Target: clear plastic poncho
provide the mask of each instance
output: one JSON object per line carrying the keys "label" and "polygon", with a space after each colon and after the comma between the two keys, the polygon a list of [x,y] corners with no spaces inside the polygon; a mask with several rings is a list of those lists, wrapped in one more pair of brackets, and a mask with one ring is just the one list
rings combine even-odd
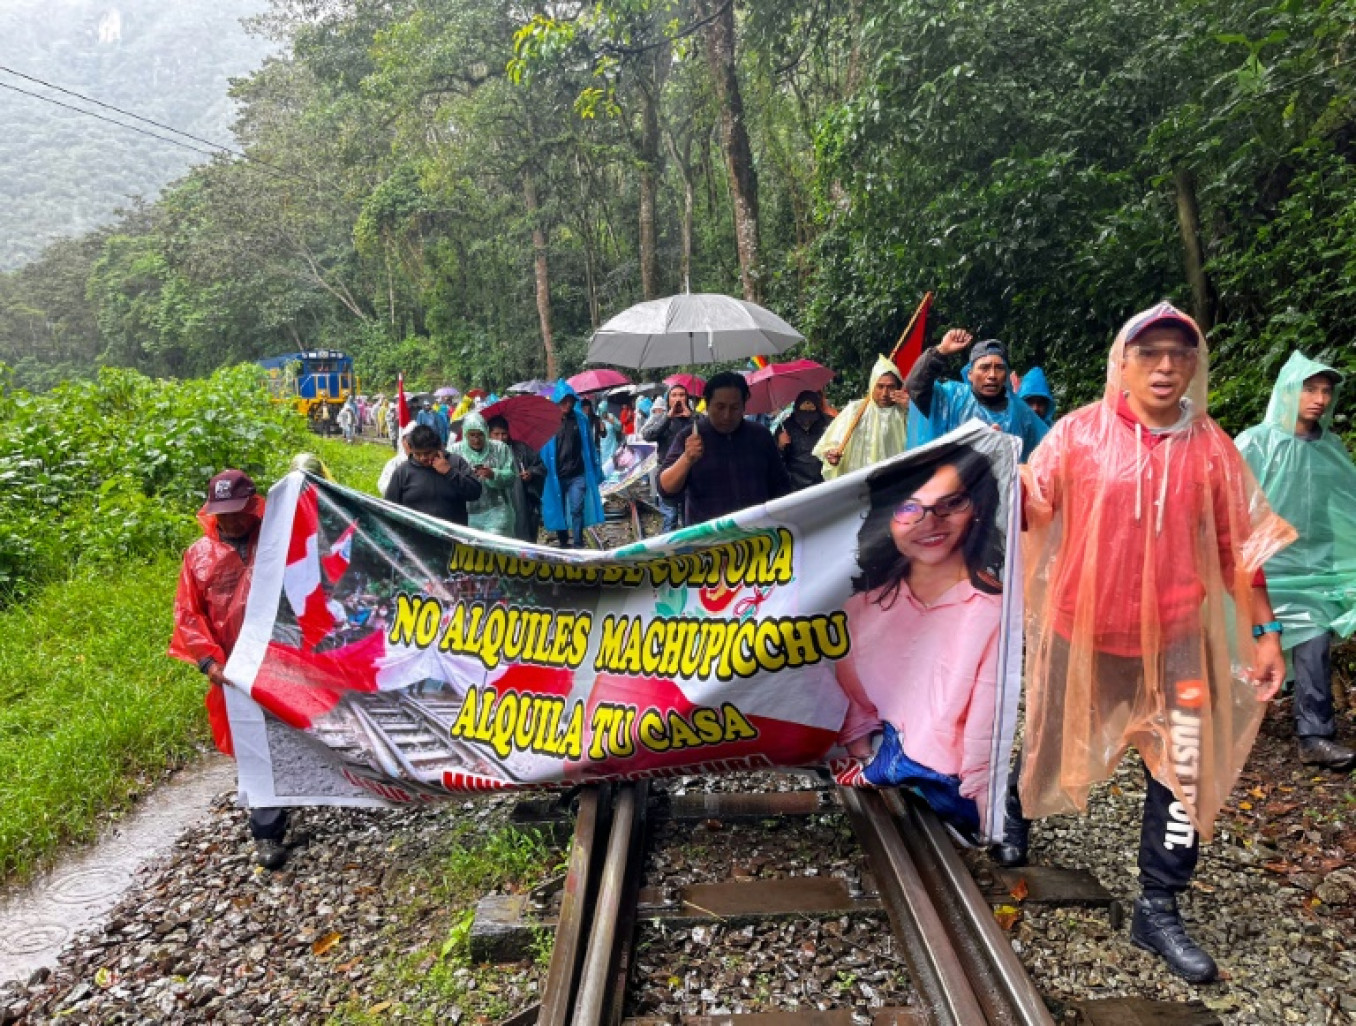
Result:
{"label": "clear plastic poncho", "polygon": [[[512,452],[506,444],[490,438],[486,422],[479,412],[470,412],[462,421],[462,438],[450,450],[460,456],[474,469],[487,466],[491,472],[490,477],[480,479],[481,493],[479,498],[467,503],[468,523],[472,528],[504,537],[513,537],[517,518],[514,501],[516,476]],[[478,451],[472,447],[465,436],[472,431],[479,431],[484,437],[484,447]]]}
{"label": "clear plastic poncho", "polygon": [[1198,363],[1176,427],[1157,433],[1139,424],[1123,398],[1121,374],[1125,327],[1110,350],[1105,397],[1058,420],[1024,468],[1027,676],[1026,736],[1021,782],[1022,810],[1031,817],[1085,810],[1091,785],[1109,778],[1129,745],[1138,749],[1154,777],[1172,790],[1195,829],[1209,841],[1215,818],[1245,762],[1265,709],[1246,674],[1255,654],[1251,630],[1251,594],[1258,569],[1294,537],[1293,529],[1273,513],[1228,435],[1206,413],[1208,351],[1198,329]]}
{"label": "clear plastic poncho", "polygon": [[[1340,436],[1332,431],[1333,414],[1341,395],[1341,374],[1295,351],[1279,373],[1263,423],[1244,431],[1237,439],[1238,448],[1256,476],[1274,510],[1298,531],[1298,540],[1268,561],[1265,570],[1274,613],[1284,626],[1282,643],[1286,650],[1330,631],[1344,638],[1356,631],[1356,468]],[[1333,401],[1321,420],[1322,433],[1317,439],[1307,440],[1294,435],[1304,380],[1326,372],[1337,380]]]}
{"label": "clear plastic poncho", "polygon": [[[902,453],[906,446],[908,422],[907,409],[899,406],[880,408],[869,397],[850,403],[836,416],[812,451],[822,462],[822,478],[827,481]],[[890,375],[902,383],[903,379],[895,364],[883,356],[878,356],[870,377],[873,387],[883,375]],[[838,464],[834,467],[823,458],[828,450],[842,447],[849,428],[855,420],[856,426]],[[864,403],[866,407],[861,416],[860,421],[856,421],[857,409]]]}

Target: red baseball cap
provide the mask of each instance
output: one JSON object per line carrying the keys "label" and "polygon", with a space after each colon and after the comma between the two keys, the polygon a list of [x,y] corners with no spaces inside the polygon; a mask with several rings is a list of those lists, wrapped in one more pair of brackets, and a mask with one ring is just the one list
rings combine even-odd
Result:
{"label": "red baseball cap", "polygon": [[242,471],[235,469],[227,469],[214,476],[208,483],[207,502],[203,511],[209,514],[229,514],[241,512],[249,505],[256,494],[256,486],[250,477]]}
{"label": "red baseball cap", "polygon": [[1127,344],[1135,341],[1153,327],[1161,327],[1174,328],[1180,332],[1187,343],[1192,346],[1198,346],[1201,333],[1195,320],[1168,302],[1164,301],[1132,318],[1123,329],[1124,339]]}

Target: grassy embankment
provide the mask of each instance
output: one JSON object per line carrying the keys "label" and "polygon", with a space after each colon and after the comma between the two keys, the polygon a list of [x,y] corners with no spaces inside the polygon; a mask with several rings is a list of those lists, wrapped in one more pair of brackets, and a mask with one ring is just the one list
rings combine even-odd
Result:
{"label": "grassy embankment", "polygon": [[[38,586],[25,600],[0,612],[0,881],[25,877],[65,844],[90,839],[104,821],[123,810],[169,768],[181,765],[210,744],[202,702],[204,682],[194,669],[166,657],[180,553],[166,552],[141,562],[77,570],[72,577]],[[313,439],[311,443],[340,482],[371,491],[390,448]]]}

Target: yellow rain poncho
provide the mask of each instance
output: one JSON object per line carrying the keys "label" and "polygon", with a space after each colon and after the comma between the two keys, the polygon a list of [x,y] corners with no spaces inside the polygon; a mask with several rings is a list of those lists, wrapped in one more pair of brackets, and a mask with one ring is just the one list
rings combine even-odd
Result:
{"label": "yellow rain poncho", "polygon": [[[1243,432],[1237,439],[1238,448],[1255,474],[1274,510],[1298,531],[1297,541],[1271,559],[1264,568],[1276,618],[1284,624],[1283,647],[1288,649],[1330,631],[1344,638],[1356,631],[1356,468],[1340,437],[1332,431],[1333,415],[1341,396],[1341,375],[1330,367],[1294,352],[1277,377],[1264,422]],[[1335,382],[1333,400],[1320,421],[1321,435],[1310,440],[1295,435],[1304,380],[1319,374],[1331,375]]]}
{"label": "yellow rain poncho", "polygon": [[[813,454],[823,462],[822,476],[825,481],[832,480],[841,475],[873,465],[904,451],[907,439],[908,411],[904,406],[879,407],[868,397],[848,404],[833,421],[813,449]],[[891,375],[902,384],[903,378],[895,364],[885,357],[879,355],[869,378],[873,387],[883,375]],[[823,459],[828,450],[841,447],[850,425],[856,421],[857,410],[863,403],[867,405],[838,464],[834,466]]]}
{"label": "yellow rain poncho", "polygon": [[[1027,728],[1021,782],[1022,811],[1031,817],[1085,810],[1090,787],[1109,778],[1129,745],[1138,749],[1153,777],[1169,788],[1205,841],[1250,749],[1265,709],[1246,674],[1254,655],[1251,602],[1262,564],[1295,537],[1293,529],[1273,513],[1229,437],[1206,413],[1208,358],[1205,340],[1190,319],[1164,304],[1129,321],[1111,348],[1104,398],[1059,420],[1023,468],[1027,631]],[[1154,431],[1140,423],[1124,398],[1121,379],[1125,339],[1166,313],[1194,329],[1199,343],[1196,368],[1175,427]]]}

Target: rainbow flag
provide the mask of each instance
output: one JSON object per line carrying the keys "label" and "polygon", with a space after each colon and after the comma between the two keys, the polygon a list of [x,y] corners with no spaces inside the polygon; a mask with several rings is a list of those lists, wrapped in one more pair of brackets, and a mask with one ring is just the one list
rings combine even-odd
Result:
{"label": "rainbow flag", "polygon": [[770,362],[767,357],[759,355],[750,358],[749,363],[753,365],[753,368],[757,370],[762,369],[768,366]]}

